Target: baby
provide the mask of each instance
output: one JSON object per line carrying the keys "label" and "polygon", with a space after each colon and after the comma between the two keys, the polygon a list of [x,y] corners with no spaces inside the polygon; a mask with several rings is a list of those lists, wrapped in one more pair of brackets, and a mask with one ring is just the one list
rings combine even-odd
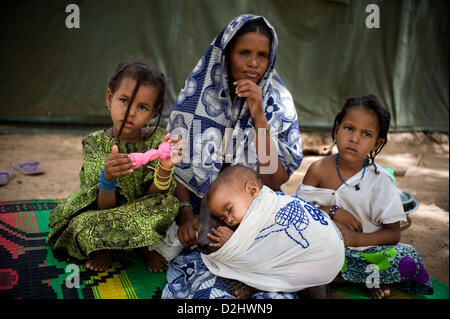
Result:
{"label": "baby", "polygon": [[281,193],[276,193],[264,185],[256,172],[242,165],[227,167],[211,185],[207,195],[208,208],[213,216],[224,222],[228,226],[220,226],[212,230],[208,237],[215,242],[209,245],[220,249],[207,255],[202,253],[202,259],[210,271],[218,276],[239,281],[258,290],[284,292],[293,292],[330,283],[339,272],[344,262],[344,244],[340,232],[328,216],[309,203],[299,198]]}
{"label": "baby", "polygon": [[253,170],[241,165],[237,165],[226,168],[211,185],[208,192],[207,197],[208,208],[213,216],[230,227],[222,226],[211,229],[212,234],[208,234],[208,238],[216,242],[210,244],[211,247],[218,248],[222,247],[232,235],[243,219],[247,212],[253,200],[258,197],[263,186],[263,183],[259,175]]}

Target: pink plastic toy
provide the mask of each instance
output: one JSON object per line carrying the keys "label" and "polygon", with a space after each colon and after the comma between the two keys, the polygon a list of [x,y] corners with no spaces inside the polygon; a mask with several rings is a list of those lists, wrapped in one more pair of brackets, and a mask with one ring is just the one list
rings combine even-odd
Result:
{"label": "pink plastic toy", "polygon": [[159,157],[160,159],[164,159],[170,157],[171,153],[171,145],[168,141],[163,143],[158,146],[158,150],[154,149],[148,150],[147,152],[143,153],[130,153],[129,156],[133,162],[137,163],[136,164],[133,169],[135,169]]}

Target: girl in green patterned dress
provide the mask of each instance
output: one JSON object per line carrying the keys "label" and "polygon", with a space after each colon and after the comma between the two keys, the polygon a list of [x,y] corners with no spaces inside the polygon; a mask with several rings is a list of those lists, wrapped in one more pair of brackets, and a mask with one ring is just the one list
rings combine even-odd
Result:
{"label": "girl in green patterned dress", "polygon": [[[159,124],[164,101],[165,87],[165,76],[151,65],[136,61],[120,63],[106,90],[106,104],[111,114],[113,125],[109,129],[92,133],[83,139],[83,164],[80,174],[80,188],[52,211],[49,218],[50,231],[47,241],[55,251],[59,251],[80,260],[86,260],[86,268],[96,271],[104,271],[109,268],[114,250],[136,249],[143,253],[149,271],[163,271],[167,269],[167,261],[156,251],[149,251],[148,246],[160,242],[164,237],[166,231],[173,222],[178,210],[178,200],[174,197],[175,182],[172,178],[173,167],[181,158],[183,151],[179,139],[170,141],[170,133],[166,134]],[[166,159],[157,159],[134,169],[135,164],[127,154],[157,148],[163,141],[172,143],[172,156]],[[159,116],[156,127],[149,128],[148,124],[155,116]]]}

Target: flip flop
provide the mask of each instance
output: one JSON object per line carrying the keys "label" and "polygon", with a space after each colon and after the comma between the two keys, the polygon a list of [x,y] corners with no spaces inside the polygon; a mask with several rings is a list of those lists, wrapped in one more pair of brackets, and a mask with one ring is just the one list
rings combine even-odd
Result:
{"label": "flip flop", "polygon": [[0,171],[0,185],[6,185],[10,179],[14,177],[14,172],[10,171]]}
{"label": "flip flop", "polygon": [[15,162],[13,162],[12,165],[14,168],[18,170],[25,175],[35,175],[44,173],[44,171],[40,168],[39,167],[39,161],[33,162],[35,163],[30,163],[19,161]]}

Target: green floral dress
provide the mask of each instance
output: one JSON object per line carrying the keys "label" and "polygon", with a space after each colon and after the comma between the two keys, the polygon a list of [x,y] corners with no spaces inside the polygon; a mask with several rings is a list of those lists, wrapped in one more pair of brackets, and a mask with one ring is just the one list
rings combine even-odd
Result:
{"label": "green floral dress", "polygon": [[107,249],[118,250],[131,249],[155,244],[164,238],[165,232],[172,223],[178,211],[179,202],[174,195],[174,191],[176,184],[173,178],[168,193],[147,195],[147,189],[153,183],[154,170],[146,166],[156,167],[158,160],[153,161],[136,169],[133,173],[118,178],[116,191],[117,205],[113,208],[102,210],[97,210],[96,201],[99,191],[99,175],[105,164],[106,157],[111,153],[111,148],[115,143],[118,147],[120,153],[144,152],[150,149],[158,147],[166,133],[163,129],[159,128],[154,134],[135,143],[120,142],[105,131],[97,131],[83,138],[83,166],[80,173],[80,189],[71,195],[51,212],[49,218],[49,225],[51,229],[47,241],[55,251],[59,251],[81,260],[87,259],[92,252]]}

